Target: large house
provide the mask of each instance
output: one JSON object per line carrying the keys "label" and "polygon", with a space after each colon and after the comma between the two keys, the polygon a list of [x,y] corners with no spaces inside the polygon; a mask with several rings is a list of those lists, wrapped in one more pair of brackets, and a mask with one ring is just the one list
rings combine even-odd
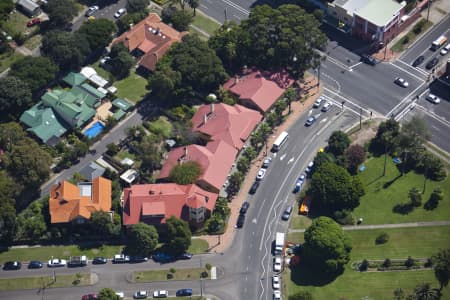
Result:
{"label": "large house", "polygon": [[181,41],[181,38],[189,32],[179,32],[168,25],[162,22],[161,18],[155,13],[150,13],[148,17],[141,21],[119,37],[112,41],[112,45],[123,43],[128,48],[130,53],[138,58],[138,62],[141,67],[150,71],[154,71],[158,60],[166,53],[173,43]]}
{"label": "large house", "polygon": [[245,68],[240,74],[236,74],[235,77],[229,79],[224,85],[224,89],[229,91],[239,99],[240,103],[248,107],[259,111],[263,114],[270,110],[277,100],[282,96],[286,89],[290,87],[295,82],[286,71],[278,72],[261,71],[256,69],[251,69]]}
{"label": "large house", "polygon": [[201,167],[201,175],[197,180],[196,184],[206,190],[214,192],[219,192],[226,180],[238,152],[233,146],[222,140],[208,142],[207,146],[194,145],[196,144],[176,148],[169,152],[165,163],[160,172],[159,179],[164,180],[168,178],[173,167],[180,164],[190,161],[196,161]]}
{"label": "large house", "polygon": [[161,225],[166,223],[166,220],[172,216],[183,219],[193,224],[198,224],[203,222],[211,213],[215,205],[218,195],[204,190],[194,184],[188,185],[180,185],[173,183],[166,183],[162,184],[149,184],[133,185],[129,188],[124,189],[123,194],[123,225],[131,225],[143,222],[153,225]]}
{"label": "large house", "polygon": [[102,177],[97,177],[91,182],[82,182],[75,185],[67,181],[60,182],[56,184],[51,188],[50,192],[49,207],[52,224],[73,222],[78,223],[82,223],[90,219],[92,213],[99,211],[111,212],[111,181]]}
{"label": "large house", "polygon": [[240,105],[231,106],[223,103],[213,104],[207,105],[203,105],[199,108],[191,119],[193,131],[200,132],[205,135],[208,140],[217,141],[224,141],[238,150],[241,149],[251,133],[257,125],[262,120],[262,115],[256,111],[247,108]]}

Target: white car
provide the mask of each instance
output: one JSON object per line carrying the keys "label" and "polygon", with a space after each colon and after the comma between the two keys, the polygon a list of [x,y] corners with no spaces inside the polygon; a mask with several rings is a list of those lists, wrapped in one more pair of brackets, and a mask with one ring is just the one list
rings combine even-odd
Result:
{"label": "white car", "polygon": [[426,97],[426,101],[427,100],[435,104],[439,104],[440,103],[440,99],[436,96],[435,95],[430,93],[430,95],[429,93]]}
{"label": "white car", "polygon": [[115,292],[116,295],[121,299],[123,299],[125,297],[124,292],[120,291],[121,292]]}
{"label": "white car", "polygon": [[153,292],[153,298],[167,298],[168,296],[168,291],[166,290],[158,290]]}
{"label": "white car", "polygon": [[281,257],[275,257],[273,263],[273,268],[275,272],[280,272],[282,267],[282,261]]}
{"label": "white car", "polygon": [[143,290],[139,291],[138,291],[133,294],[133,298],[136,299],[145,299],[149,296],[148,295],[147,291]]}
{"label": "white car", "polygon": [[120,8],[114,15],[115,18],[119,18],[126,13],[126,9],[124,8]]}
{"label": "white car", "polygon": [[331,102],[326,102],[322,108],[321,110],[322,112],[326,112],[331,108],[332,104]]}
{"label": "white car", "polygon": [[94,13],[99,10],[99,7],[97,6],[93,6],[89,7],[85,14],[86,18],[87,17],[93,16]]}
{"label": "white car", "polygon": [[264,177],[266,173],[266,169],[262,168],[258,171],[256,178],[256,180],[262,180]]}
{"label": "white car", "polygon": [[48,261],[48,267],[61,267],[66,266],[67,262],[67,261],[63,259],[53,258]]}
{"label": "white car", "polygon": [[274,291],[275,290],[279,290],[280,288],[280,277],[278,275],[274,275],[272,278],[272,283]]}
{"label": "white car", "polygon": [[316,108],[320,107],[321,103],[325,100],[324,99],[323,97],[320,97],[314,102],[313,107]]}
{"label": "white car", "polygon": [[266,157],[263,162],[262,167],[263,168],[268,168],[272,160],[272,158],[270,157]]}
{"label": "white car", "polygon": [[396,77],[394,81],[396,84],[400,86],[405,88],[409,86],[409,83],[404,79],[400,77]]}
{"label": "white car", "polygon": [[311,161],[307,166],[307,168],[305,170],[306,173],[310,173],[311,172],[314,165],[314,161]]}
{"label": "white car", "polygon": [[281,300],[281,292],[278,290],[277,290],[273,292],[273,299],[276,300]]}
{"label": "white car", "polygon": [[444,56],[445,55],[449,52],[450,52],[450,43],[448,43],[445,47],[441,49],[440,54]]}

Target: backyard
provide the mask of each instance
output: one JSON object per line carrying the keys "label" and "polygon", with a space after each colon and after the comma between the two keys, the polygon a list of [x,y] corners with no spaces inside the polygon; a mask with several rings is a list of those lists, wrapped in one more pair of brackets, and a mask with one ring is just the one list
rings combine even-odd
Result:
{"label": "backyard", "polygon": [[139,102],[148,92],[146,87],[147,85],[147,80],[136,73],[134,69],[132,69],[129,76],[121,80],[113,82],[113,84],[117,89],[116,95],[117,97],[129,100],[135,103]]}

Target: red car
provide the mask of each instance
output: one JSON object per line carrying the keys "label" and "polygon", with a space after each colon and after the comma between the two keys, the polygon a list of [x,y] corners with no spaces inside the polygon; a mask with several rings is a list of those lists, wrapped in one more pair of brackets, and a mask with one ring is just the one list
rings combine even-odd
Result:
{"label": "red car", "polygon": [[94,300],[98,299],[98,298],[97,294],[85,294],[87,295],[83,295],[82,300]]}
{"label": "red car", "polygon": [[41,22],[40,18],[34,18],[28,22],[27,23],[27,27],[31,27],[37,24],[40,24]]}

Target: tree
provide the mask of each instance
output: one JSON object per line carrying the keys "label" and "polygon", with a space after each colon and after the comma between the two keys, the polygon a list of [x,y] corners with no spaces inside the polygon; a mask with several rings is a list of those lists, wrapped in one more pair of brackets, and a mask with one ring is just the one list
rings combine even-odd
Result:
{"label": "tree", "polygon": [[55,74],[58,72],[58,68],[49,58],[40,56],[36,57],[30,56],[26,56],[12,64],[9,74],[18,78],[25,82],[32,91],[36,92],[45,87],[55,78]]}
{"label": "tree", "polygon": [[200,4],[200,0],[188,0],[188,3],[190,7],[194,10],[194,16],[196,16],[196,9],[198,8]]}
{"label": "tree", "polygon": [[213,213],[220,215],[223,219],[230,214],[230,209],[228,206],[228,202],[226,198],[219,197],[217,201],[216,202]]}
{"label": "tree", "polygon": [[191,244],[191,236],[192,234],[189,227],[188,223],[183,220],[177,218],[173,216],[166,220],[168,231],[167,236],[168,240],[167,244],[170,250],[174,255],[178,255],[184,253],[188,249]]}
{"label": "tree", "polygon": [[117,28],[114,22],[107,19],[101,18],[85,22],[77,31],[77,33],[85,36],[91,50],[92,51],[102,50],[105,47],[112,41],[113,33],[117,31]]}
{"label": "tree", "polygon": [[110,64],[112,68],[111,71],[116,78],[119,79],[125,78],[129,75],[131,67],[134,65],[134,58],[130,55],[128,50],[123,43],[119,43],[112,47],[110,55],[111,59]]}
{"label": "tree", "polygon": [[376,238],[375,243],[378,244],[384,244],[388,242],[389,238],[389,234],[385,232],[383,232],[379,234]]}
{"label": "tree", "polygon": [[400,288],[398,288],[394,290],[394,300],[400,300],[404,299],[405,295],[403,290]]}
{"label": "tree", "polygon": [[137,12],[144,11],[146,10],[150,3],[150,1],[148,0],[128,0],[127,3],[127,11],[131,13]]}
{"label": "tree", "polygon": [[113,222],[112,222],[110,213],[103,211],[96,211],[91,214],[90,223],[93,230],[95,232],[100,236],[103,237],[107,237],[111,236],[114,231],[113,228]]}
{"label": "tree", "polygon": [[52,26],[56,28],[65,28],[72,20],[76,15],[78,10],[73,0],[49,0],[46,6],[46,11],[49,17]]}
{"label": "tree", "polygon": [[350,144],[350,140],[348,136],[348,135],[341,131],[337,131],[333,132],[328,141],[327,153],[328,151],[337,157],[344,154],[344,153],[346,149]]}
{"label": "tree", "polygon": [[288,105],[289,110],[288,112],[290,115],[291,111],[291,104],[295,99],[296,101],[296,92],[294,88],[290,87],[285,91],[284,96]]}
{"label": "tree", "polygon": [[16,211],[13,205],[12,205],[7,201],[1,201],[0,204],[0,243],[6,246],[11,245],[13,241],[17,231],[17,226]]}
{"label": "tree", "polygon": [[437,300],[441,298],[441,293],[439,289],[433,289],[429,283],[418,284],[414,289],[414,294],[415,300]]}
{"label": "tree", "polygon": [[180,165],[174,166],[170,172],[169,176],[169,180],[178,184],[183,184],[183,185],[195,183],[197,179],[201,174],[201,167],[197,162],[193,161],[189,161]]}
{"label": "tree", "polygon": [[289,296],[288,299],[289,300],[313,300],[312,294],[310,292],[306,291],[301,291]]}
{"label": "tree", "polygon": [[411,205],[415,206],[413,207],[417,207],[421,206],[422,200],[420,191],[415,187],[414,187],[409,191],[408,195]]}
{"label": "tree", "polygon": [[274,110],[277,116],[278,120],[278,124],[280,124],[282,121],[283,117],[283,113],[287,106],[287,105],[286,101],[282,100],[278,100],[275,104],[274,106]]}
{"label": "tree", "polygon": [[245,173],[247,172],[250,166],[250,162],[247,156],[242,156],[237,163],[237,168],[240,172]]}
{"label": "tree", "polygon": [[172,14],[170,18],[170,21],[175,29],[179,31],[185,31],[189,30],[189,26],[192,22],[193,21],[193,17],[190,13],[183,10],[175,10]]}
{"label": "tree", "polygon": [[309,228],[305,232],[304,237],[305,241],[303,245],[303,251],[304,261],[314,266],[314,268],[320,270],[326,274],[338,274],[343,271],[350,258],[350,253],[352,248],[350,239],[338,224],[328,217],[320,217],[315,219]]}
{"label": "tree", "polygon": [[8,14],[14,9],[14,4],[13,0],[4,0],[0,2],[0,20],[4,20],[6,19]]}
{"label": "tree", "polygon": [[155,249],[158,243],[158,234],[154,226],[148,225],[144,223],[139,223],[131,226],[127,236],[127,253],[134,254],[138,254],[147,255]]}
{"label": "tree", "polygon": [[326,162],[316,169],[312,177],[311,184],[309,191],[316,205],[322,209],[332,212],[333,211],[347,209],[353,209],[359,205],[359,198],[365,193],[361,182],[358,177],[351,177],[347,170],[333,163]]}
{"label": "tree", "polygon": [[436,279],[439,281],[440,285],[440,290],[444,289],[443,288],[448,286],[450,275],[450,248],[445,249],[439,251],[439,252],[432,256],[432,260],[434,267],[434,271]]}
{"label": "tree", "polygon": [[322,164],[329,162],[334,163],[335,160],[332,154],[325,152],[318,152],[315,157],[314,160],[313,170],[315,170],[319,168]]}
{"label": "tree", "polygon": [[119,300],[120,298],[113,289],[107,288],[103,288],[99,291],[98,298],[100,300]]}
{"label": "tree", "polygon": [[364,148],[360,145],[358,144],[354,144],[356,145],[352,145],[345,150],[345,156],[347,164],[348,171],[352,174],[356,174],[358,166],[361,164],[365,161],[366,155]]}
{"label": "tree", "polygon": [[18,78],[13,76],[7,76],[0,79],[0,121],[14,120],[26,109],[33,103],[32,101],[31,92],[27,84]]}
{"label": "tree", "polygon": [[244,179],[244,174],[238,171],[233,173],[232,173],[229,179],[229,183],[227,188],[228,196],[231,197],[235,195],[239,192],[241,185]]}

